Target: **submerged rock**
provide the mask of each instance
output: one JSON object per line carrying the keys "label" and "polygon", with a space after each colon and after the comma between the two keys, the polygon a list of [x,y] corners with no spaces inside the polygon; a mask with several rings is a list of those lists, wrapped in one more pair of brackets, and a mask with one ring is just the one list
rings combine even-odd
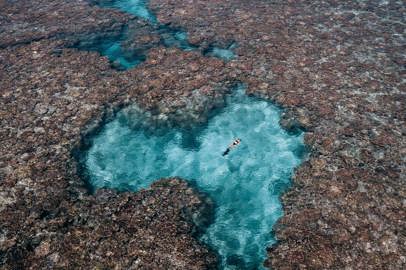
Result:
{"label": "submerged rock", "polygon": [[225,67],[224,62],[214,58],[205,58],[197,52],[188,52],[173,48],[171,49],[161,47],[150,51],[145,62],[136,69],[129,70],[122,76],[131,81],[131,85],[128,91],[134,96],[141,109],[150,113],[152,118],[162,124],[186,126],[192,126],[198,123],[204,123],[212,110],[224,106],[224,99],[226,95],[237,82],[233,79],[229,69]]}
{"label": "submerged rock", "polygon": [[41,0],[33,2],[33,1],[22,0],[20,1],[1,1],[0,8],[2,24],[0,26],[0,48],[4,48],[8,46],[27,44],[31,42],[46,39],[63,39],[71,42],[75,42],[84,37],[89,38],[102,35],[106,36],[116,35],[129,19],[129,17],[119,12],[112,10],[103,9],[96,6],[91,6],[85,1],[69,0],[65,1],[53,0],[47,1]]}
{"label": "submerged rock", "polygon": [[286,214],[276,228],[276,237],[281,240],[278,245],[271,249],[266,265],[276,269],[310,268],[315,269],[339,269],[343,268],[364,269],[405,269],[404,247],[400,244],[406,240],[400,232],[406,225],[399,217],[405,214],[403,203],[406,194],[405,185],[404,140],[405,110],[404,63],[406,56],[401,44],[404,44],[405,5],[400,1],[346,1],[342,2],[330,1],[210,1],[151,0],[150,4],[160,21],[174,24],[187,30],[191,43],[206,44],[236,42],[238,57],[226,65],[244,72],[242,80],[248,84],[248,93],[271,99],[290,110],[282,122],[287,127],[293,129],[299,128],[307,131],[306,141],[311,151],[311,158],[299,168],[294,179],[294,187],[282,197]]}
{"label": "submerged rock", "polygon": [[[205,58],[197,52],[182,52],[176,49],[156,48],[150,52],[145,63],[135,69],[119,73],[112,69],[107,59],[97,54],[65,48],[94,33],[93,39],[115,36],[131,18],[121,12],[102,8],[78,0],[26,1],[0,1],[0,137],[2,142],[0,146],[0,264],[6,268],[78,268],[101,267],[136,268],[139,263],[145,267],[185,269],[183,261],[199,270],[213,266],[212,257],[186,233],[178,214],[164,216],[165,223],[156,223],[135,249],[138,260],[124,244],[133,244],[135,228],[125,232],[126,224],[113,222],[114,212],[125,220],[125,209],[119,207],[130,197],[139,198],[152,192],[150,199],[167,198],[167,208],[176,205],[177,198],[148,191],[141,194],[116,194],[108,192],[111,205],[87,194],[72,153],[88,130],[97,131],[99,124],[109,119],[117,108],[135,102],[158,118],[174,121],[204,120],[209,110],[221,104],[222,96],[236,80],[246,83],[250,94],[268,98],[289,109],[296,120],[286,122],[287,126],[299,126],[307,131],[305,138],[311,152],[311,158],[296,171],[293,188],[282,197],[286,214],[275,229],[279,245],[270,249],[266,265],[274,268],[355,269],[405,269],[404,200],[405,196],[404,129],[405,124],[404,41],[405,7],[403,1],[279,1],[151,0],[150,5],[159,22],[187,31],[189,43],[206,49],[214,44],[222,49],[235,42],[238,57],[226,63],[217,59]],[[158,236],[179,228],[181,235],[171,235],[168,241]],[[149,207],[151,212],[136,217],[150,217],[165,209]],[[151,256],[156,248],[155,241],[162,241],[157,257]],[[180,244],[182,252],[173,253],[172,242]]]}
{"label": "submerged rock", "polygon": [[[216,264],[215,256],[193,238],[192,234],[199,230],[193,225],[193,221],[203,222],[207,213],[205,200],[180,180],[161,181],[144,192],[122,194],[110,191],[100,192],[93,196],[89,195],[84,182],[79,176],[79,170],[74,155],[85,135],[96,131],[99,124],[106,120],[114,113],[114,109],[131,102],[128,98],[136,98],[137,88],[133,87],[131,91],[126,91],[136,74],[123,75],[110,68],[108,61],[93,53],[80,52],[72,49],[63,49],[59,55],[52,54],[54,48],[61,46],[62,42],[45,40],[22,46],[6,48],[0,51],[1,65],[1,89],[3,89],[0,108],[2,132],[1,156],[0,209],[2,265],[12,268],[78,268],[107,267],[132,268],[209,269]],[[142,85],[142,78],[133,81]]]}

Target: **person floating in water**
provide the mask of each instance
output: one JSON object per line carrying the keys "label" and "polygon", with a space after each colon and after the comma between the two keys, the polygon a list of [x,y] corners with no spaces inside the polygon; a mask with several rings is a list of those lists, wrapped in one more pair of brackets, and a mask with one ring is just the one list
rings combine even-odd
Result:
{"label": "person floating in water", "polygon": [[223,152],[223,156],[225,156],[229,153],[231,149],[239,145],[241,141],[242,140],[238,138],[234,140],[232,144],[229,145],[227,149]]}

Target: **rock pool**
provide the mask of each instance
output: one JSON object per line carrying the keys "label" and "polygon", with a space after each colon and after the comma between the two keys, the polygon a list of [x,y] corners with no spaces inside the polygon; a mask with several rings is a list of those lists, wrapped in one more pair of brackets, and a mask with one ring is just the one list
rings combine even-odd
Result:
{"label": "rock pool", "polygon": [[[260,269],[265,256],[266,247],[276,242],[271,233],[273,225],[283,213],[279,198],[281,194],[289,185],[293,169],[299,165],[305,153],[302,134],[289,134],[279,126],[280,109],[268,102],[247,96],[240,90],[228,98],[226,107],[217,112],[205,126],[191,130],[145,128],[147,120],[145,116],[129,113],[130,109],[121,110],[115,119],[104,126],[99,134],[94,137],[92,145],[85,156],[85,165],[88,171],[90,184],[95,188],[106,187],[115,189],[136,191],[147,187],[156,179],[172,176],[179,176],[196,184],[197,188],[210,196],[215,204],[215,215],[212,223],[200,237],[202,241],[212,247],[219,255],[221,269]],[[236,137],[241,138],[241,144],[224,157],[222,153]]]}

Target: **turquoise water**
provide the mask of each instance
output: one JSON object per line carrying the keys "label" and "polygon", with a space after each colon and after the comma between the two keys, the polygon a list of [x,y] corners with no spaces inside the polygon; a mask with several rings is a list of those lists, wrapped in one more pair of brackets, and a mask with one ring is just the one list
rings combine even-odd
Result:
{"label": "turquoise water", "polygon": [[197,49],[197,47],[189,43],[188,40],[187,33],[181,30],[182,29],[171,28],[167,26],[160,26],[159,30],[158,28],[158,33],[160,34],[161,40],[164,46],[169,47],[176,47],[181,49],[185,51],[191,51]]}
{"label": "turquoise water", "polygon": [[102,1],[98,1],[98,5],[103,7],[112,8],[116,8],[124,12],[129,13],[133,15],[154,23],[158,22],[155,16],[148,8],[148,1],[146,0],[107,0]]}
{"label": "turquoise water", "polygon": [[[90,184],[94,186],[136,191],[147,187],[158,178],[173,176],[179,176],[185,179],[194,181],[198,189],[205,191],[216,204],[214,221],[201,236],[201,240],[218,252],[222,269],[260,269],[265,256],[266,247],[275,242],[271,233],[272,227],[283,213],[279,199],[280,195],[289,185],[293,169],[300,164],[304,154],[303,134],[289,134],[279,126],[280,110],[268,102],[248,97],[240,92],[229,98],[227,106],[210,119],[206,126],[193,130],[152,130],[145,127],[146,119],[125,109],[119,113],[115,120],[107,124],[95,138],[85,157],[85,164],[89,174]],[[241,144],[224,157],[222,153],[235,138],[241,138]]]}
{"label": "turquoise water", "polygon": [[102,56],[107,56],[110,61],[114,67],[118,69],[123,70],[129,69],[141,63],[145,60],[145,55],[129,54],[125,54],[121,47],[121,39],[116,40],[112,39],[106,39],[97,43],[89,44],[79,44],[75,47],[86,50],[94,51],[98,51]]}
{"label": "turquoise water", "polygon": [[204,53],[204,54],[208,56],[213,56],[222,59],[226,61],[229,61],[236,58],[236,56],[233,50],[235,49],[236,45],[234,42],[233,44],[232,44],[226,48],[216,47],[218,46],[212,46],[207,49]]}
{"label": "turquoise water", "polygon": [[[120,70],[126,70],[134,67],[143,62],[145,59],[146,51],[141,55],[134,52],[123,51],[121,44],[128,36],[127,30],[123,30],[122,34],[110,39],[108,38],[98,39],[94,41],[90,41],[84,40],[78,43],[73,47],[83,50],[92,51],[96,51],[100,53],[100,55],[105,56],[109,59],[112,64],[112,66]],[[149,22],[156,26],[157,20],[154,14],[148,10],[147,0],[95,0],[94,3],[105,8],[114,8],[133,15]]]}
{"label": "turquoise water", "polygon": [[[161,40],[160,45],[168,47],[176,47],[186,51],[196,50],[200,48],[191,44],[188,41],[187,33],[181,29],[159,24],[157,18],[148,8],[148,0],[96,0],[92,1],[99,6],[106,8],[114,8],[133,15],[146,21],[151,25],[154,30],[154,34],[158,34]],[[98,51],[100,55],[105,56],[109,59],[113,67],[120,70],[126,70],[132,68],[146,60],[147,50],[143,49],[136,51],[126,50],[122,48],[122,42],[131,37],[125,28],[121,34],[111,38],[101,38],[94,40],[82,40],[73,46],[81,50],[92,51]],[[227,48],[213,47],[208,49],[205,55],[216,57],[228,61],[236,58],[231,47]],[[133,34],[137,34],[135,31]]]}
{"label": "turquoise water", "polygon": [[218,57],[225,60],[231,60],[235,58],[235,54],[231,50],[227,49],[224,49],[215,47],[212,51],[213,56]]}

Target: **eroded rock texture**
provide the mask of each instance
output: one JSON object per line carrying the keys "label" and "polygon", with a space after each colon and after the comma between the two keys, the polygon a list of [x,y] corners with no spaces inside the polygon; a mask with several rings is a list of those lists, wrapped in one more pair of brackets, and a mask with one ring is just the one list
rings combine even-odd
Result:
{"label": "eroded rock texture", "polygon": [[187,29],[192,43],[219,44],[238,43],[238,59],[229,63],[232,67],[246,71],[245,79],[251,93],[269,98],[290,109],[281,122],[289,128],[304,127],[307,131],[306,140],[311,150],[311,158],[297,172],[292,190],[283,197],[286,213],[275,230],[281,244],[269,250],[270,259],[265,263],[277,269],[306,268],[400,269],[405,267],[405,192],[405,64],[405,4],[401,1],[279,1],[204,1],[152,0],[151,5],[156,10],[158,19],[164,22],[171,22]]}
{"label": "eroded rock texture", "polygon": [[[43,21],[58,28],[60,38],[54,36],[49,28],[44,25],[44,34],[35,41],[30,30],[19,30],[1,38],[4,47],[0,50],[1,127],[0,194],[0,264],[3,269],[53,269],[57,268],[76,269],[106,268],[127,269],[211,269],[216,263],[215,256],[191,236],[197,229],[196,222],[201,223],[210,212],[210,203],[180,180],[165,180],[153,185],[150,189],[135,194],[131,193],[118,194],[112,191],[101,191],[92,196],[88,195],[83,182],[78,175],[78,167],[72,153],[82,146],[81,140],[91,133],[120,107],[137,102],[140,107],[153,109],[158,115],[164,107],[158,105],[177,96],[201,95],[204,100],[213,100],[219,89],[226,90],[227,82],[221,61],[213,59],[203,63],[203,57],[195,53],[184,53],[175,49],[156,48],[143,67],[126,73],[120,73],[112,69],[107,59],[93,53],[69,49],[75,38],[87,35],[87,25],[83,21],[91,21],[95,36],[109,35],[116,32],[114,12],[101,10],[84,3],[74,8],[86,13],[108,18],[105,27],[99,17],[84,16],[71,21],[71,9],[65,13],[63,1],[52,1],[47,4],[38,3],[47,15],[51,8],[57,9],[63,17],[53,21],[49,18]],[[34,4],[22,1],[2,3],[2,17],[12,17],[17,13],[23,13],[25,20],[36,20]],[[17,22],[9,21],[1,26],[8,29],[16,26]],[[197,73],[195,66],[200,70],[217,73],[213,76]],[[65,29],[75,29],[74,35]],[[32,7],[18,9],[19,5]]]}
{"label": "eroded rock texture", "polygon": [[104,191],[88,197],[82,181],[78,177],[77,165],[72,155],[82,136],[110,114],[108,108],[119,107],[130,95],[125,81],[121,81],[105,59],[101,61],[97,55],[65,49],[61,54],[53,55],[52,50],[56,44],[48,41],[41,41],[25,46],[4,49],[1,53],[2,66],[1,87],[2,91],[1,108],[1,216],[1,264],[7,268],[68,268],[117,267],[122,269],[153,268],[168,268],[183,269],[191,267],[198,269],[206,268],[215,263],[215,257],[205,248],[200,246],[191,234],[196,228],[191,221],[207,213],[211,205],[182,181],[172,180],[159,182],[148,190],[136,194],[130,193],[120,194]]}
{"label": "eroded rock texture", "polygon": [[[136,194],[100,191],[93,195],[87,194],[72,152],[82,145],[81,140],[120,107],[135,103],[161,120],[179,123],[204,121],[211,109],[221,105],[224,95],[233,84],[239,81],[248,84],[248,92],[274,101],[288,109],[281,123],[290,129],[304,128],[312,157],[297,170],[292,189],[283,197],[286,213],[275,230],[280,244],[270,249],[266,264],[276,269],[402,269],[406,266],[405,171],[405,60],[405,5],[403,1],[283,1],[151,0],[150,6],[161,23],[188,30],[190,42],[202,50],[211,46],[227,47],[235,42],[237,58],[227,63],[202,56],[200,51],[186,52],[172,48],[150,48],[147,42],[124,44],[126,48],[148,48],[146,62],[131,70],[120,72],[113,69],[107,59],[95,53],[70,49],[77,41],[115,37],[135,18],[113,10],[99,8],[84,1],[0,1],[0,227],[0,262],[2,269],[81,268],[102,267],[124,269],[212,269],[216,258],[190,235],[195,229],[192,220],[208,211],[209,203],[180,180],[166,180]],[[148,34],[149,26],[143,26],[142,38],[159,44],[155,33]]]}
{"label": "eroded rock texture", "polygon": [[129,19],[128,15],[112,10],[107,11],[101,8],[94,7],[90,7],[88,1],[79,0],[57,1],[46,1],[42,0],[34,1],[10,1],[6,0],[0,2],[1,17],[0,34],[0,48],[11,46],[18,44],[25,44],[44,39],[56,39],[54,38],[69,39],[76,41],[82,37],[90,38],[97,33],[107,35],[117,35],[120,30]]}

